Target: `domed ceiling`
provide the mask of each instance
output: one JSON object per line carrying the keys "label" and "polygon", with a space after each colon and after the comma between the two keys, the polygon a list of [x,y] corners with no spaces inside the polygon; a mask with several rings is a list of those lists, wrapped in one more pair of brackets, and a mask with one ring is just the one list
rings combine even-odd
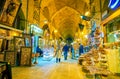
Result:
{"label": "domed ceiling", "polygon": [[[75,34],[79,29],[79,23],[81,23],[81,20],[80,15],[84,15],[85,13],[89,8],[89,0],[42,0],[41,3],[41,10],[40,19],[41,21],[46,20],[47,20],[49,24],[48,23],[50,30],[52,26],[53,27],[60,33],[60,34],[63,38],[68,39],[66,38],[70,38],[74,39],[75,35]],[[45,24],[41,24],[42,26]]]}

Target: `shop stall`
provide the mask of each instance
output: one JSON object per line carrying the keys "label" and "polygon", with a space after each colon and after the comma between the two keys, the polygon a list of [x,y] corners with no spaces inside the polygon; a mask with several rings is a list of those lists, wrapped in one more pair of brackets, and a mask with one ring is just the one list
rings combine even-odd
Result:
{"label": "shop stall", "polygon": [[40,27],[34,24],[33,23],[30,27],[30,34],[32,34],[32,52],[35,53],[36,53],[36,47],[40,45],[40,47],[44,47],[42,45],[44,44],[41,44],[43,34],[43,30],[40,28],[38,28]]}
{"label": "shop stall", "polygon": [[104,50],[107,52],[108,64],[109,64],[108,71],[109,69],[112,73],[116,74],[120,74],[120,60],[119,56],[120,58],[119,48],[120,42],[119,44],[120,40],[120,31],[119,33],[120,27],[120,12],[119,14],[120,10],[120,4],[119,6],[120,2],[118,1],[110,0],[108,3],[108,5],[103,5],[106,7],[104,8],[103,9],[102,18],[101,25],[105,36],[104,37],[104,44],[107,48]]}
{"label": "shop stall", "polygon": [[[20,36],[21,35],[21,31],[16,29],[10,28],[10,31],[9,29],[8,31],[9,27],[8,27],[4,25],[2,27],[4,26],[4,28],[0,28],[0,60],[3,61],[7,61],[11,63],[13,67],[14,64],[15,66],[15,58],[14,60],[15,56],[14,45],[14,36]],[[7,27],[8,29],[6,29]]]}
{"label": "shop stall", "polygon": [[[31,64],[30,63],[29,64],[25,62],[31,62],[31,54],[33,52],[29,51],[29,53],[27,54],[27,53],[26,54],[21,53],[24,51],[21,52],[22,49],[24,47],[24,48],[26,47],[27,48],[29,47],[30,50],[32,50],[31,46],[32,44],[31,44],[31,37],[29,35],[22,34],[23,31],[12,28],[9,28],[10,27],[4,26],[4,28],[0,28],[0,61],[6,61],[9,62],[11,64],[11,66],[20,66],[20,65],[23,65],[21,61],[24,61],[22,60],[23,58],[22,57],[26,56],[24,59],[29,59],[24,62],[25,63],[24,65],[29,65],[30,66]],[[8,29],[5,28],[8,28]],[[26,54],[27,54],[27,57]],[[8,29],[10,29],[8,30]],[[28,55],[29,54],[29,56]]]}
{"label": "shop stall", "polygon": [[43,49],[42,48],[44,44],[44,41],[42,37],[43,37],[43,30],[41,28],[40,29],[38,25],[32,24],[30,26],[30,34],[32,35],[31,39],[32,37],[32,57],[34,61],[33,61],[36,65],[37,63],[37,59],[39,55],[40,57],[40,52],[36,52],[38,51],[36,50],[38,46],[39,49]]}
{"label": "shop stall", "polygon": [[108,63],[109,65],[108,69],[113,73],[116,74],[120,74],[120,49],[119,45],[120,43],[118,42],[113,42],[115,43],[111,43],[107,44],[110,45],[106,47],[108,48],[104,50],[107,52]]}
{"label": "shop stall", "polygon": [[[104,45],[99,46],[98,49],[93,48],[88,52],[87,53],[80,56],[79,59],[79,64],[82,65],[83,70],[88,76],[88,74],[93,76],[96,77],[98,76],[98,74],[101,78],[102,79],[102,77],[114,76],[120,74],[120,48],[119,46],[120,42],[116,42],[114,43],[104,43]],[[97,76],[95,76],[96,74]]]}

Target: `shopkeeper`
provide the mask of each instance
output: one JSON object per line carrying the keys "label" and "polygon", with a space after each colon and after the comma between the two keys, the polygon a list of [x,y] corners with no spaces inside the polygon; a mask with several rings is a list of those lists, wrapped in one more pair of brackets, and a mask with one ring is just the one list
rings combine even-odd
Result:
{"label": "shopkeeper", "polygon": [[43,51],[38,47],[40,46],[37,46],[36,51],[36,52],[40,54],[40,56],[43,56]]}

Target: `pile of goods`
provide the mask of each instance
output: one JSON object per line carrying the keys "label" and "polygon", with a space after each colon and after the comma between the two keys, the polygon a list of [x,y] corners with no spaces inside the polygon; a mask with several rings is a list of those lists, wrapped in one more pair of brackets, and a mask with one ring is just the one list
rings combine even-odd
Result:
{"label": "pile of goods", "polygon": [[95,49],[93,48],[87,53],[80,56],[78,60],[79,64],[82,65],[82,68],[84,72],[88,74],[88,73],[92,75],[93,75],[97,74],[106,76],[111,74],[111,73],[108,69],[107,56],[107,52],[105,52],[102,46],[99,46],[99,49]]}

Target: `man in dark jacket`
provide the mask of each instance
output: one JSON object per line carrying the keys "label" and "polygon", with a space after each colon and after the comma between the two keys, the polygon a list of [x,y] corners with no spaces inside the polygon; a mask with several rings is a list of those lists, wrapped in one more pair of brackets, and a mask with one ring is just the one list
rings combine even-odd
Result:
{"label": "man in dark jacket", "polygon": [[63,48],[64,56],[64,60],[68,60],[67,59],[69,48],[70,47],[66,44]]}
{"label": "man in dark jacket", "polygon": [[82,44],[80,44],[79,49],[79,57],[83,52],[84,54],[84,48]]}
{"label": "man in dark jacket", "polygon": [[37,46],[36,51],[36,52],[40,54],[40,56],[43,56],[43,51],[38,47],[40,46]]}

